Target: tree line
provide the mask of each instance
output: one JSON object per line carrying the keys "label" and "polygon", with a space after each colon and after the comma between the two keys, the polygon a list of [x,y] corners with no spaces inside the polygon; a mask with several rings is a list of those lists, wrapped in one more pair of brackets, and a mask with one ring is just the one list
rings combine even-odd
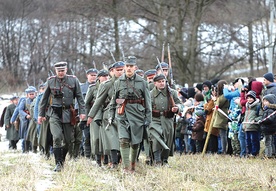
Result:
{"label": "tree line", "polygon": [[114,62],[109,52],[112,52],[116,60],[123,60],[123,56],[134,55],[138,58],[138,65],[141,69],[146,70],[154,68],[157,63],[156,57],[161,58],[162,47],[165,43],[164,60],[168,61],[167,46],[169,42],[175,81],[179,84],[199,82],[215,78],[226,78],[230,79],[236,77],[233,71],[245,68],[250,69],[242,75],[251,76],[259,76],[267,70],[268,55],[268,46],[275,47],[275,38],[271,46],[268,39],[274,34],[269,29],[269,16],[270,4],[265,0],[148,0],[43,0],[0,0],[0,65],[1,87],[7,86],[11,87],[28,83],[34,85],[46,80],[49,70],[53,69],[53,63],[60,61],[68,61],[69,71],[79,77],[81,81],[85,80],[84,75],[85,70],[95,66],[99,69]]}

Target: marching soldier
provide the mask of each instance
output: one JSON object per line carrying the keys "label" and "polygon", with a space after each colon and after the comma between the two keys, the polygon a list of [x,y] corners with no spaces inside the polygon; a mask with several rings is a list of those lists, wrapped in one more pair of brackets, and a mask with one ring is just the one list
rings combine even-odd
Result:
{"label": "marching soldier", "polygon": [[[75,133],[79,134],[78,131],[81,130],[82,130],[82,136],[77,136],[76,139],[77,144],[75,144],[74,148],[75,154],[75,156],[76,158],[79,152],[80,144],[83,137],[83,145],[84,153],[85,157],[90,158],[91,156],[91,151],[90,134],[90,130],[89,126],[85,125],[87,124],[87,119],[84,120],[79,122],[81,123],[75,127]],[[90,85],[94,85],[96,82],[98,71],[97,69],[93,68],[86,70],[86,75],[87,79],[86,83],[81,84],[81,89],[84,99],[86,98],[86,94]],[[86,115],[89,112],[90,108],[86,111]],[[76,109],[78,109],[78,105],[76,103]]]}
{"label": "marching soldier", "polygon": [[181,103],[177,95],[177,91],[170,89],[166,84],[166,78],[163,74],[159,74],[154,77],[155,88],[150,92],[151,96],[152,106],[152,122],[149,128],[149,138],[152,143],[152,150],[154,157],[154,161],[156,165],[168,165],[168,159],[170,152],[173,148],[174,134],[174,114],[181,112]]}
{"label": "marching soldier", "polygon": [[27,98],[22,100],[19,104],[18,107],[18,108],[20,119],[22,123],[20,123],[20,138],[23,139],[22,144],[23,153],[29,152],[31,146],[31,142],[26,139],[27,135],[28,127],[30,122],[32,118],[30,111],[31,111],[31,104],[36,96],[36,88],[32,86],[29,86],[25,91],[27,94]]}
{"label": "marching soldier", "polygon": [[149,90],[152,90],[154,87],[153,79],[155,76],[157,71],[155,70],[157,69],[151,69],[147,71],[146,70],[145,75],[146,79],[149,85]]}
{"label": "marching soldier", "polygon": [[[91,149],[91,153],[95,155],[96,161],[99,166],[101,166],[101,159],[103,152],[102,143],[102,139],[100,135],[101,134],[102,134],[105,129],[101,127],[102,115],[102,107],[98,112],[96,116],[90,125],[90,135]],[[92,107],[96,99],[98,89],[100,84],[109,79],[109,73],[108,71],[103,69],[98,72],[97,77],[97,82],[89,86],[86,97],[85,96],[86,113],[88,117],[88,113]],[[103,164],[106,165],[108,164],[108,155],[104,155],[104,159]]]}
{"label": "marching soldier", "polygon": [[18,104],[18,99],[20,99],[16,96],[14,96],[9,100],[11,100],[11,104],[8,106],[7,107],[4,117],[4,121],[6,132],[6,137],[9,141],[9,148],[12,149],[17,149],[17,145],[16,145],[19,139],[19,136],[18,129],[16,129],[15,125],[11,123],[10,124],[10,120],[12,116],[17,104]]}
{"label": "marching soldier", "polygon": [[55,64],[55,69],[56,75],[48,78],[47,83],[44,94],[41,100],[38,121],[39,124],[46,120],[45,115],[46,107],[48,104],[48,99],[51,99],[49,108],[50,112],[50,117],[49,121],[50,125],[50,130],[53,136],[53,151],[56,163],[55,171],[61,171],[65,160],[68,149],[71,144],[73,133],[73,128],[76,123],[75,118],[76,114],[73,106],[75,97],[77,99],[79,106],[79,116],[81,120],[85,120],[85,106],[81,90],[79,81],[76,77],[71,75],[67,75],[67,62],[59,62]]}
{"label": "marching soldier", "polygon": [[110,121],[113,121],[115,118],[118,125],[119,138],[120,142],[120,149],[124,171],[127,172],[131,172],[135,171],[135,163],[137,155],[138,147],[143,140],[144,126],[148,126],[151,121],[151,104],[149,91],[148,86],[145,80],[135,73],[136,65],[136,57],[130,55],[125,62],[125,74],[116,81],[114,85],[114,93],[113,97],[111,101],[111,117]]}
{"label": "marching soldier", "polygon": [[104,127],[103,138],[103,145],[104,153],[105,155],[110,154],[111,162],[112,163],[111,168],[117,168],[118,164],[119,140],[118,136],[117,125],[115,122],[111,123],[110,124],[108,120],[110,115],[109,111],[111,98],[114,96],[114,82],[123,74],[124,70],[124,62],[120,61],[114,63],[111,70],[114,75],[111,79],[106,81],[100,85],[97,93],[97,97],[88,115],[87,125],[88,124],[89,125],[95,117],[99,110],[102,109],[103,111],[103,117],[101,122],[103,129]]}

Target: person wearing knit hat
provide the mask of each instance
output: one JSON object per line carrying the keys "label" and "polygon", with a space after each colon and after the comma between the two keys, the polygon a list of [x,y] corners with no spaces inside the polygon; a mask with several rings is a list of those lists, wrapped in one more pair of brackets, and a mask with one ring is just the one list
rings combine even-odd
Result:
{"label": "person wearing knit hat", "polygon": [[276,115],[272,113],[276,111],[276,109],[275,108],[271,108],[272,103],[274,106],[276,103],[276,95],[272,94],[268,94],[263,97],[263,105],[264,111],[262,117],[259,121],[260,127],[261,127],[261,131],[264,135],[265,145],[265,159],[270,158],[272,158],[273,150],[272,152],[273,144],[273,135],[275,134],[276,130]]}
{"label": "person wearing knit hat", "polygon": [[270,82],[274,82],[274,77],[273,73],[269,73],[271,72],[267,73],[263,75],[264,79]]}
{"label": "person wearing knit hat", "polygon": [[202,87],[205,88],[203,87],[208,87],[210,91],[211,89],[212,83],[211,82],[207,80],[208,81],[203,82]]}
{"label": "person wearing knit hat", "polygon": [[[259,140],[260,135],[259,128],[259,124],[251,123],[243,123],[242,129],[245,131],[246,137],[247,153],[249,157],[253,157],[253,158],[259,154],[260,148],[260,138]],[[256,92],[252,90],[246,94],[247,103],[246,101],[245,107],[244,122],[254,122],[259,121],[262,117],[262,112],[260,100],[256,98]]]}
{"label": "person wearing knit hat", "polygon": [[274,83],[274,77],[272,73],[267,73],[262,77],[264,77],[263,84],[266,88],[264,92],[263,91],[263,96],[267,95],[268,94],[272,94],[276,95],[276,83]]}
{"label": "person wearing knit hat", "polygon": [[252,99],[256,100],[256,92],[252,90],[250,91],[246,94],[246,99],[249,97],[254,98]]}
{"label": "person wearing knit hat", "polygon": [[199,83],[197,83],[197,85],[195,87],[195,92],[198,93],[202,92],[203,84]]}

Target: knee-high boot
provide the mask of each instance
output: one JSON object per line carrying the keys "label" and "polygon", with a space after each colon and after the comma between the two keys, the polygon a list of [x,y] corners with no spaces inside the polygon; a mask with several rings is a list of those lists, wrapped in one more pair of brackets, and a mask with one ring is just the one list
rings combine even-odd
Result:
{"label": "knee-high boot", "polygon": [[55,159],[56,167],[54,169],[55,172],[60,172],[63,166],[63,160],[64,162],[63,155],[63,149],[61,148],[53,148],[53,151]]}

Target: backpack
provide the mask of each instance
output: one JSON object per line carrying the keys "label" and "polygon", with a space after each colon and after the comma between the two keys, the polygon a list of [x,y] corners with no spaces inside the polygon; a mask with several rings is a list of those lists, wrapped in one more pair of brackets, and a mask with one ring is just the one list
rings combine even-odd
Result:
{"label": "backpack", "polygon": [[0,127],[3,127],[4,123],[4,118],[6,111],[7,107],[6,106],[3,110],[2,114],[1,115],[0,123]]}

